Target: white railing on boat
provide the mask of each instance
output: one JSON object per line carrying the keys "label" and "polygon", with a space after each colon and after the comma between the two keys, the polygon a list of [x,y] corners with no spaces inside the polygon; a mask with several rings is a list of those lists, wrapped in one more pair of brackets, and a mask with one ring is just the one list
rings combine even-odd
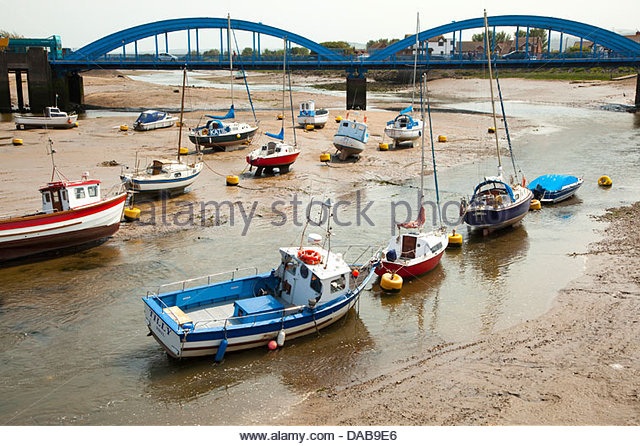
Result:
{"label": "white railing on boat", "polygon": [[[243,278],[258,274],[258,269],[255,267],[246,267],[208,275],[165,284],[159,286],[157,292],[147,291],[147,297],[153,296],[158,297],[161,293],[161,291],[168,292],[167,289],[173,287],[172,291],[185,291],[188,284],[193,284],[198,282],[202,285],[210,285],[213,283],[221,282],[222,280],[211,280],[214,278],[225,275],[232,276],[226,280],[235,280],[238,278]],[[248,273],[238,277],[237,274],[241,272],[245,272]]]}
{"label": "white railing on boat", "polygon": [[267,315],[273,315],[274,320],[277,316],[283,319],[290,315],[302,312],[308,306],[304,305],[300,305],[296,306],[288,307],[280,309],[263,312],[256,314],[251,314],[239,316],[233,316],[216,319],[205,319],[193,322],[193,331],[196,330],[198,326],[206,325],[217,326],[223,326],[225,330],[227,326],[236,323],[247,323],[252,321],[254,324],[264,320]]}

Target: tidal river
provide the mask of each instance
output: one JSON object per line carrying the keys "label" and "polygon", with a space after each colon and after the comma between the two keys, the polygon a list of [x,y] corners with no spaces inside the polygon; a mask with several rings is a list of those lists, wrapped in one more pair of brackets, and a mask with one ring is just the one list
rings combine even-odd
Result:
{"label": "tidal river", "polygon": [[[279,351],[260,350],[228,354],[220,365],[211,358],[183,361],[170,360],[148,333],[144,320],[141,296],[162,283],[249,265],[268,270],[278,261],[278,246],[298,243],[301,229],[296,226],[274,232],[271,225],[255,225],[244,236],[225,226],[217,227],[216,237],[184,230],[169,238],[156,238],[149,242],[115,239],[91,250],[61,258],[0,269],[0,383],[0,425],[268,425],[308,393],[323,388],[346,385],[384,372],[394,365],[440,343],[465,342],[528,319],[543,317],[558,291],[582,273],[587,245],[602,237],[602,224],[592,218],[606,209],[632,203],[640,198],[640,116],[627,113],[508,103],[510,114],[543,124],[546,131],[523,134],[513,141],[518,164],[530,180],[544,173],[569,173],[584,177],[584,184],[571,201],[528,213],[521,226],[490,237],[471,237],[463,227],[459,228],[466,240],[462,248],[447,250],[438,268],[423,277],[405,285],[399,294],[385,295],[376,284],[362,295],[356,309],[343,320],[315,335],[289,342]],[[478,175],[495,175],[495,160],[438,171],[442,204],[470,195]],[[366,214],[375,224],[335,228],[334,243],[384,243],[389,236],[389,206],[375,205]],[[376,204],[393,199],[414,202],[417,188],[369,184],[357,193]],[[446,107],[472,111],[486,109],[486,104],[464,103]],[[598,188],[597,179],[604,174],[613,177],[612,189]],[[450,223],[456,221],[455,211],[448,210],[445,216]],[[427,184],[427,195],[433,194],[433,184]]]}

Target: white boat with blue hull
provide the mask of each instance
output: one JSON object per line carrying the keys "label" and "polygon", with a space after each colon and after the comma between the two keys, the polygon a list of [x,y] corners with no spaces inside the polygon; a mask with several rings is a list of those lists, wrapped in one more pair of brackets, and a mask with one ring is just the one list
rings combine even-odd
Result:
{"label": "white boat with blue hull", "polygon": [[[222,360],[225,352],[244,350],[267,345],[273,340],[281,347],[284,341],[316,332],[342,318],[355,304],[362,291],[373,278],[378,261],[377,255],[364,264],[348,264],[340,253],[334,253],[316,244],[306,247],[292,247],[280,248],[280,264],[269,272],[258,274],[256,269],[252,275],[238,278],[236,270],[228,280],[212,283],[214,275],[168,285],[143,298],[146,324],[154,337],[172,357],[183,358],[215,355],[216,362]],[[174,291],[161,292],[168,287]]]}

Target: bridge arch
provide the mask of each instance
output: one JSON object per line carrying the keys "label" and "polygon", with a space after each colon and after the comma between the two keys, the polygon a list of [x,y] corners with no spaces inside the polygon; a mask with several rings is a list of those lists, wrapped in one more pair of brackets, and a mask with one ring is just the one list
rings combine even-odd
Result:
{"label": "bridge arch", "polygon": [[[527,15],[506,15],[488,17],[488,23],[490,27],[503,26],[515,26],[545,29],[567,34],[587,40],[606,48],[625,54],[636,56],[640,56],[640,44],[613,32],[594,26],[574,21],[550,17]],[[484,18],[480,17],[451,23],[420,32],[418,36],[419,41],[424,41],[437,36],[464,30],[484,28]],[[392,57],[398,52],[415,45],[416,38],[414,34],[372,54],[368,59],[372,61],[382,61]]]}
{"label": "bridge arch", "polygon": [[[110,52],[132,42],[153,36],[170,32],[217,28],[228,29],[228,18],[211,18],[201,17],[199,18],[190,18],[172,19],[148,23],[130,28],[111,34],[84,46],[64,58],[68,60],[96,60]],[[318,57],[331,61],[340,61],[344,60],[343,56],[312,41],[300,35],[274,27],[258,23],[241,20],[230,19],[231,29],[254,32],[279,38],[286,39],[290,42],[304,47],[318,54]]]}

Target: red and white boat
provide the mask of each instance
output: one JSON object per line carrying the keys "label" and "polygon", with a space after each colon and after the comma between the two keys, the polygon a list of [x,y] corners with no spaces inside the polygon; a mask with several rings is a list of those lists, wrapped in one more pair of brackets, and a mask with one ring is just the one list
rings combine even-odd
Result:
{"label": "red and white boat", "polygon": [[31,256],[55,250],[82,246],[103,240],[115,233],[119,228],[127,196],[121,189],[112,196],[101,199],[100,181],[89,178],[86,172],[79,181],[70,181],[65,178],[50,182],[39,189],[42,195],[42,210],[37,213],[16,217],[0,218],[0,262]]}
{"label": "red and white boat", "polygon": [[[408,221],[397,225],[398,229],[407,231],[391,238],[387,246],[382,252],[383,256],[382,262],[376,269],[376,273],[381,276],[387,273],[410,279],[433,270],[439,263],[448,245],[448,236],[442,220],[440,205],[435,157],[435,151],[433,145],[433,134],[429,115],[429,126],[431,137],[431,143],[434,181],[436,194],[436,204],[440,224],[429,231],[423,229],[427,219],[424,203],[425,135],[422,131],[422,146],[421,155],[419,209],[418,218],[413,221]],[[421,84],[422,92],[426,91],[426,77]],[[422,121],[425,122],[425,107],[423,102],[422,107]],[[430,109],[427,104],[429,114]]]}
{"label": "red and white boat", "polygon": [[[259,148],[254,150],[247,155],[246,160],[249,165],[257,168],[255,176],[261,176],[264,170],[268,174],[272,174],[274,169],[278,169],[280,174],[289,172],[290,166],[297,160],[301,150],[297,147],[295,129],[295,123],[292,122],[293,134],[294,143],[292,145],[284,142],[285,137],[284,132],[284,118],[280,132],[277,134],[265,132],[266,135],[278,141],[270,141],[264,144]],[[285,113],[285,99],[286,69],[286,59],[287,43],[285,38],[285,45],[283,69],[283,90],[282,117]],[[292,113],[292,121],[293,121],[293,104],[289,103]]]}
{"label": "red and white boat", "polygon": [[[246,160],[249,165],[257,168],[255,176],[261,176],[264,170],[269,174],[273,173],[274,169],[278,169],[280,174],[289,172],[290,167],[296,160],[300,154],[300,150],[297,146],[284,143],[284,141],[280,140],[278,141],[270,141],[264,144],[259,148],[251,152],[246,156]],[[280,135],[273,135],[267,132],[267,135],[281,139],[284,137],[283,130]]]}

